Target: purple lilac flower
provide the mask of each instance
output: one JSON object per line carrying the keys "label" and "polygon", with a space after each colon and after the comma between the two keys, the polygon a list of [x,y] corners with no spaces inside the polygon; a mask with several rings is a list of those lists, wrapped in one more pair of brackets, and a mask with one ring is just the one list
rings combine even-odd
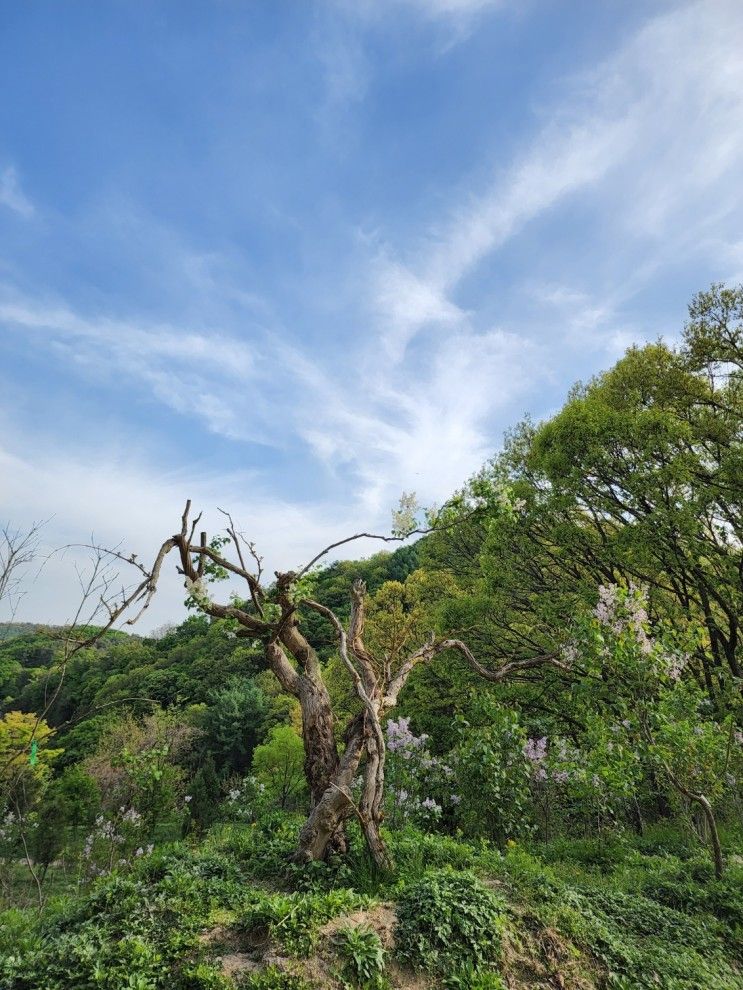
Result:
{"label": "purple lilac flower", "polygon": [[540,763],[545,759],[547,746],[547,737],[542,737],[538,739],[528,739],[523,748],[524,755],[531,763]]}

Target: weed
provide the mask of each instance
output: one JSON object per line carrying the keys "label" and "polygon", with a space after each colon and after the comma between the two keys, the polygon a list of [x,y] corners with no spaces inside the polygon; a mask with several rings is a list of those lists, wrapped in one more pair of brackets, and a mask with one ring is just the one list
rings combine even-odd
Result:
{"label": "weed", "polygon": [[499,957],[505,903],[470,873],[455,873],[448,870],[436,870],[425,874],[422,879],[404,888],[399,899],[396,938],[400,958],[416,967],[443,973],[454,970],[467,962],[480,967]]}
{"label": "weed", "polygon": [[367,990],[381,990],[385,985],[384,975],[385,961],[385,953],[378,934],[368,925],[342,927],[338,933],[338,944],[339,954],[344,961],[344,974],[352,985]]}

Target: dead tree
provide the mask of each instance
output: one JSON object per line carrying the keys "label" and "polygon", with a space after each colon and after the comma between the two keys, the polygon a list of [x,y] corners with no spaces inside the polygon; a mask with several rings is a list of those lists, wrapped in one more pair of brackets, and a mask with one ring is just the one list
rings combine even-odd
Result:
{"label": "dead tree", "polygon": [[[346,848],[346,824],[357,816],[374,860],[383,867],[390,862],[380,831],[385,773],[385,744],[382,728],[383,719],[397,704],[401,692],[413,671],[444,651],[458,651],[479,675],[495,683],[521,671],[548,664],[564,669],[566,664],[550,655],[512,661],[492,671],[480,664],[461,640],[432,637],[392,668],[386,659],[373,656],[364,643],[366,586],[359,580],[351,588],[351,612],[347,630],[337,616],[324,604],[301,596],[301,580],[311,567],[333,548],[371,534],[358,534],[325,548],[300,571],[277,572],[271,590],[263,586],[261,560],[253,544],[245,539],[226,512],[226,532],[234,549],[234,560],[224,555],[221,543],[209,542],[205,531],[195,540],[200,515],[190,522],[190,501],[182,514],[180,531],[163,542],[150,572],[137,565],[145,576],[135,594],[128,596],[128,605],[139,605],[139,616],[154,596],[163,562],[171,551],[178,552],[178,570],[195,605],[212,618],[234,620],[238,635],[261,643],[267,666],[275,674],[284,691],[296,698],[300,704],[305,757],[304,768],[311,800],[310,813],[300,832],[296,854],[297,861],[319,860]],[[339,652],[360,701],[360,711],[344,726],[342,750],[337,744],[336,720],[317,653],[300,628],[301,610],[310,608],[326,618],[336,630]],[[221,569],[245,581],[248,593],[246,601],[216,602],[211,596],[207,580]],[[355,802],[351,789],[360,769],[362,776],[361,798]],[[383,541],[400,538],[382,536]]]}
{"label": "dead tree", "polygon": [[26,530],[15,530],[8,524],[0,527],[0,602],[9,608],[11,622],[15,614],[19,602],[23,594],[22,587],[22,570],[35,559],[39,552],[40,532],[44,523],[35,522]]}

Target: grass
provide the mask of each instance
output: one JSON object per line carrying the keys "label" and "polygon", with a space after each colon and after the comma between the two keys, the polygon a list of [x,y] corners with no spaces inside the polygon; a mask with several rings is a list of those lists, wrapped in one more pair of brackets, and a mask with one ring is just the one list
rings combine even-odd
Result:
{"label": "grass", "polygon": [[[374,903],[398,903],[406,926],[400,942],[411,959],[456,960],[431,984],[464,990],[503,986],[530,987],[561,974],[565,986],[633,990],[736,990],[743,988],[743,867],[731,854],[741,839],[733,832],[727,838],[729,862],[725,878],[715,880],[705,854],[666,830],[642,837],[610,836],[605,840],[558,841],[545,846],[512,846],[504,855],[492,847],[408,830],[391,837],[397,868],[394,874],[380,872],[370,863],[357,836],[346,859],[302,869],[288,864],[297,823],[288,816],[267,828],[221,824],[199,842],[176,842],[139,861],[128,875],[105,877],[83,891],[51,872],[48,903],[42,913],[30,906],[10,909],[0,916],[0,990],[94,990],[225,990],[236,985],[221,969],[217,948],[204,934],[216,929],[258,959],[268,946],[295,966],[289,974],[259,968],[243,985],[256,987],[341,986],[348,961],[338,940],[319,937],[329,919],[373,915]],[[498,904],[496,928],[503,952],[470,951],[468,938],[461,939],[455,912],[447,929],[438,925],[435,904],[449,895],[447,878],[468,875],[478,904]],[[23,866],[12,863],[10,892],[23,889]],[[395,965],[405,962],[384,946],[383,957]],[[324,983],[314,983],[313,966],[322,968]],[[386,986],[387,976],[376,972],[377,986]],[[457,887],[456,897],[469,897]]]}

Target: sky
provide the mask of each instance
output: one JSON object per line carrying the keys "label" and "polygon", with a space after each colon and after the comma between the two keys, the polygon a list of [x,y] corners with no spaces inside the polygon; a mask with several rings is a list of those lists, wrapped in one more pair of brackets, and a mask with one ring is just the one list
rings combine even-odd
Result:
{"label": "sky", "polygon": [[[265,556],[268,570],[302,564],[326,544],[358,530],[390,531],[391,511],[405,490],[427,505],[441,503],[500,448],[504,432],[527,414],[538,420],[558,410],[570,386],[610,366],[631,343],[679,336],[691,296],[714,281],[743,282],[743,4],[738,0],[165,0],[0,1],[0,519],[21,528],[43,519],[43,566],[30,568],[17,620],[59,622],[68,620],[78,601],[79,550],[44,558],[52,549],[93,540],[150,557],[178,524],[186,497],[201,509],[210,530],[221,525],[217,507],[227,508]],[[182,587],[171,563],[140,632],[184,617]]]}

